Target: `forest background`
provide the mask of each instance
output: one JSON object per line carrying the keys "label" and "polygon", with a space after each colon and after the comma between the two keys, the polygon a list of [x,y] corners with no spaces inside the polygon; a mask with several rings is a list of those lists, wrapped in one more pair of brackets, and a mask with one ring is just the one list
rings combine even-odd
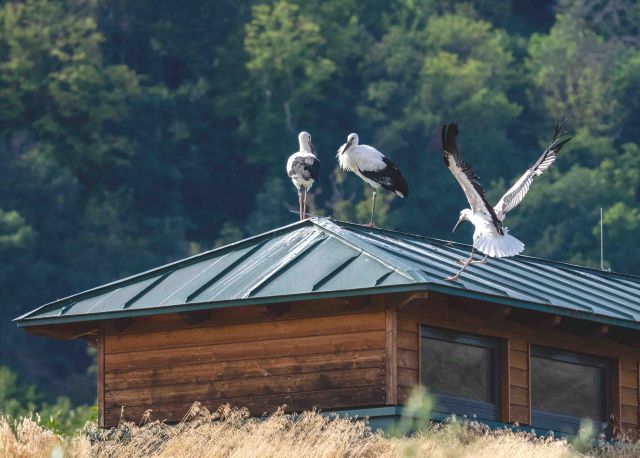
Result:
{"label": "forest background", "polygon": [[0,367],[0,411],[16,416],[36,409],[73,422],[91,415],[92,410],[73,407],[95,402],[95,366],[85,344],[30,337],[10,320],[45,302],[294,221],[298,198],[284,170],[287,157],[297,149],[297,132],[310,131],[321,162],[321,180],[310,193],[312,212],[354,222],[367,222],[370,192],[357,177],[336,170],[335,152],[352,131],[394,159],[408,179],[412,194],[405,200],[385,196],[378,208],[378,226],[468,243],[472,229],[469,225],[452,236],[450,230],[466,200],[441,159],[440,125],[457,120],[461,130],[459,144],[494,201],[538,157],[559,118],[567,116],[573,138],[554,165],[533,187],[525,202],[509,217],[509,226],[527,246],[525,254],[599,267],[600,207],[604,213],[605,267],[629,274],[640,275],[640,2],[632,0],[385,0],[191,1],[155,0],[3,0],[0,9]]}

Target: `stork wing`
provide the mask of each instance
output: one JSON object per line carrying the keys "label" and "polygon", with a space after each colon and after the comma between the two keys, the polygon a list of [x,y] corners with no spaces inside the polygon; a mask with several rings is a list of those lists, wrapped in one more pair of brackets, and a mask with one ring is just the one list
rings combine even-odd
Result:
{"label": "stork wing", "polygon": [[571,140],[571,137],[562,138],[567,132],[563,130],[566,120],[556,123],[554,135],[552,141],[547,147],[539,158],[516,182],[503,196],[494,208],[501,221],[505,218],[506,214],[518,205],[523,199],[527,193],[535,177],[539,176],[553,164],[557,158],[557,154],[567,142]]}
{"label": "stork wing", "polygon": [[484,191],[477,176],[471,168],[463,159],[459,151],[455,142],[458,131],[457,123],[452,123],[449,125],[444,125],[442,131],[443,156],[445,165],[448,167],[462,188],[466,196],[473,213],[483,213],[490,217],[499,234],[503,235],[502,223],[491,206],[487,201]]}

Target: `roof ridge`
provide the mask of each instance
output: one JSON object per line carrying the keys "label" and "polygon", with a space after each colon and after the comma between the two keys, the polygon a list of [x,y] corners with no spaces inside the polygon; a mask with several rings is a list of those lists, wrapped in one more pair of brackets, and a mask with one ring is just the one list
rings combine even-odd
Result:
{"label": "roof ridge", "polygon": [[352,246],[360,250],[383,265],[410,280],[416,282],[421,282],[427,280],[424,276],[413,269],[407,268],[409,266],[400,266],[390,262],[383,257],[377,254],[378,248],[356,236],[346,237],[340,224],[330,217],[316,217],[309,219],[313,224],[337,238],[342,242]]}

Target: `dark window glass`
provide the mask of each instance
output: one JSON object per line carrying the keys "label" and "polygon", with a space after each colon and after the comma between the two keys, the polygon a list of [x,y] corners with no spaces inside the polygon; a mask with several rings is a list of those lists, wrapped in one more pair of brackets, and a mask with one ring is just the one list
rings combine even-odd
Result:
{"label": "dark window glass", "polygon": [[421,366],[422,382],[436,398],[437,411],[444,414],[473,415],[485,419],[497,419],[497,404],[499,385],[498,374],[499,344],[498,340],[424,327],[422,331]]}
{"label": "dark window glass", "polygon": [[603,359],[572,353],[557,351],[541,347],[531,347],[531,391],[533,422],[535,426],[567,432],[576,432],[582,419],[589,419],[599,422],[606,422],[608,407],[609,377],[608,362]]}

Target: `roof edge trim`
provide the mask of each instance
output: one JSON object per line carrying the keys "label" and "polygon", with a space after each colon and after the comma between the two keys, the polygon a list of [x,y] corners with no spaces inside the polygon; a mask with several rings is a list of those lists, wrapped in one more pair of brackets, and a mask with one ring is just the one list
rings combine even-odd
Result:
{"label": "roof edge trim", "polygon": [[123,311],[89,314],[83,316],[57,317],[38,319],[30,319],[16,318],[17,326],[23,327],[84,322],[114,319],[138,316],[145,316],[204,310],[211,310],[234,307],[271,304],[275,303],[348,297],[364,295],[421,291],[429,291],[494,303],[512,306],[523,309],[574,318],[636,330],[640,330],[640,322],[618,319],[576,310],[560,309],[554,306],[491,295],[484,293],[470,291],[451,286],[423,283],[405,285],[387,286],[336,291],[307,293],[294,295],[239,299],[219,302],[210,302],[190,304],[175,306],[167,306],[160,308],[135,310],[129,309]]}

